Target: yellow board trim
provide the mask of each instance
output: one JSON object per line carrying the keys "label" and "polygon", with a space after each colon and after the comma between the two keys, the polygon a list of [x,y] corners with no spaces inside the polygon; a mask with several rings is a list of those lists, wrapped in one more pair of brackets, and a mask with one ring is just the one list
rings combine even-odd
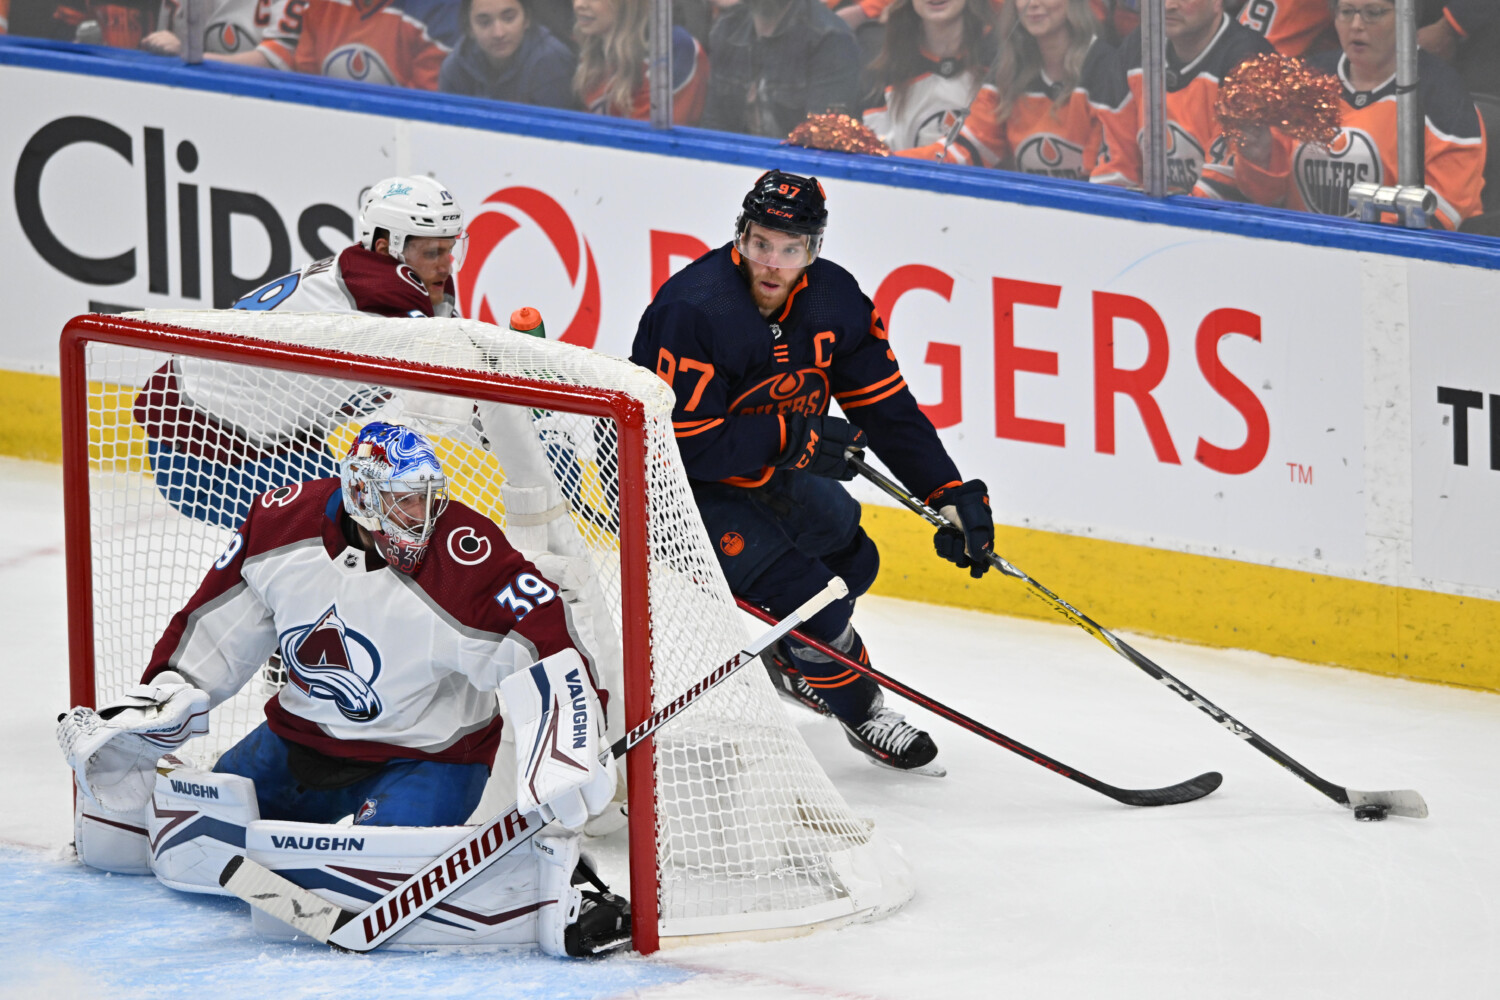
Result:
{"label": "yellow board trim", "polygon": [[[1500,691],[1500,603],[1071,535],[999,526],[996,548],[1014,565],[1107,629],[1135,632],[1208,646],[1245,649],[1386,675]],[[881,571],[872,593],[1022,617],[1056,620],[1057,612],[1022,583],[991,572],[978,581],[934,555],[931,528],[905,509],[865,506],[864,525],[881,550]]]}
{"label": "yellow board trim", "polygon": [[[997,532],[997,551],[1104,627],[1218,647],[1246,649],[1393,676],[1500,691],[1500,603],[1088,538],[1002,526]],[[927,525],[905,510],[867,505],[863,523],[882,551],[882,567],[874,593],[1015,616],[1055,620],[1056,613],[1022,584],[990,574],[977,582],[934,555]],[[0,390],[10,410],[0,427],[0,454],[56,463],[62,458],[58,378],[0,370]],[[94,458],[140,459],[140,431],[131,424],[129,428],[93,427]]]}

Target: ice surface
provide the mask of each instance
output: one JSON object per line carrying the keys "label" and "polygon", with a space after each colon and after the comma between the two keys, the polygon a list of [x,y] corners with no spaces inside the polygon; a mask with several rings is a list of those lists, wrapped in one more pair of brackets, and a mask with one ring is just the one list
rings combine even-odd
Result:
{"label": "ice surface", "polygon": [[[0,665],[9,719],[0,734],[0,997],[374,997],[409,1000],[451,997],[811,998],[1464,998],[1500,996],[1500,851],[1500,696],[1398,681],[1245,653],[1202,649],[1130,636],[1132,644],[1325,778],[1360,789],[1418,788],[1430,803],[1430,819],[1363,823],[1240,742],[1079,629],[883,599],[863,599],[856,620],[881,668],[1022,742],[1113,785],[1153,788],[1217,768],[1225,786],[1198,803],[1149,809],[1124,807],[914,708],[903,711],[935,734],[950,774],[945,780],[906,776],[872,766],[847,746],[837,726],[803,712],[795,717],[822,764],[859,814],[875,819],[913,860],[919,894],[905,910],[883,921],[776,943],[703,947],[579,964],[527,954],[338,956],[313,946],[267,944],[255,938],[241,904],[173,893],[148,878],[105,877],[72,859],[69,778],[51,733],[67,697],[60,471],[55,467],[2,459],[8,531],[0,540],[0,594],[9,638]],[[1067,598],[1067,580],[1027,566]]]}

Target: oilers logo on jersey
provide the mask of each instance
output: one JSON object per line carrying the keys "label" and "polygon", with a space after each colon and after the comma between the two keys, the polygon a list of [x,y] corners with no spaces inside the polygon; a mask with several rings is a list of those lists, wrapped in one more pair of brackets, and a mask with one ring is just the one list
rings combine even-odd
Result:
{"label": "oilers logo on jersey", "polygon": [[358,723],[372,722],[382,712],[382,703],[373,686],[381,671],[381,658],[374,644],[364,635],[349,628],[340,617],[335,606],[330,606],[314,624],[293,627],[282,632],[279,638],[280,653],[291,685],[310,698],[331,701],[345,718]]}
{"label": "oilers logo on jersey", "polygon": [[805,368],[797,371],[774,376],[759,382],[730,403],[729,410],[736,415],[753,414],[781,414],[794,413],[817,416],[826,410],[829,396],[829,381],[824,371],[816,368]]}
{"label": "oilers logo on jersey", "polygon": [[324,60],[322,66],[322,75],[326,77],[391,86],[398,86],[398,80],[379,52],[370,46],[359,43],[352,43],[335,48]]}
{"label": "oilers logo on jersey", "polygon": [[211,22],[205,33],[206,40],[205,51],[227,54],[232,54],[250,50],[256,47],[258,40],[257,34],[247,28],[229,21]]}
{"label": "oilers logo on jersey", "polygon": [[[1169,190],[1179,194],[1191,192],[1201,176],[1206,159],[1204,148],[1198,140],[1175,121],[1168,120],[1167,174]],[[1138,135],[1144,151],[1144,130]]]}
{"label": "oilers logo on jersey", "polygon": [[1083,147],[1051,133],[1041,132],[1030,136],[1015,149],[1015,170],[1033,174],[1082,180],[1087,178],[1088,170],[1085,166]]}
{"label": "oilers logo on jersey", "polygon": [[1363,182],[1382,183],[1382,161],[1374,140],[1368,133],[1360,129],[1345,127],[1325,149],[1309,142],[1299,145],[1294,156],[1293,171],[1302,200],[1309,210],[1326,215],[1344,216],[1349,214],[1348,191],[1353,184]]}

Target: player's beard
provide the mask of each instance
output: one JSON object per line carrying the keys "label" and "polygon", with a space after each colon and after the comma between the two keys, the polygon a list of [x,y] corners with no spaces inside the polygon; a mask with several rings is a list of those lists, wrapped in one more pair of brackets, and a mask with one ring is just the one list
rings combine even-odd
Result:
{"label": "player's beard", "polygon": [[740,263],[740,270],[757,308],[764,317],[783,307],[792,289],[805,271],[805,268],[798,269],[788,277],[782,278],[785,271],[776,268],[777,278],[782,283],[777,291],[769,293],[764,290],[752,270],[752,263],[748,258],[741,256]]}

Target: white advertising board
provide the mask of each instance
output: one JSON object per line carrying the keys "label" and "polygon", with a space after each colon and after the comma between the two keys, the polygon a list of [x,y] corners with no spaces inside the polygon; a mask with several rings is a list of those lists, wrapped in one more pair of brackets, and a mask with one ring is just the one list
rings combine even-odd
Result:
{"label": "white advertising board", "polygon": [[[1366,423],[1361,269],[1354,253],[859,182],[828,183],[831,221],[824,254],[851,270],[885,314],[909,384],[933,418],[964,474],[987,479],[999,518],[1009,523],[1366,578]],[[91,305],[169,308],[211,305],[345,243],[360,189],[387,174],[430,171],[453,190],[470,215],[471,244],[459,287],[466,314],[500,320],[521,304],[540,307],[552,336],[627,355],[638,317],[660,280],[706,247],[726,241],[754,168],[127,82],[0,66],[4,91],[40,95],[36,100],[0,102],[0,162],[16,194],[18,212],[0,216],[9,265],[0,367],[55,372],[55,337],[66,319]]]}

